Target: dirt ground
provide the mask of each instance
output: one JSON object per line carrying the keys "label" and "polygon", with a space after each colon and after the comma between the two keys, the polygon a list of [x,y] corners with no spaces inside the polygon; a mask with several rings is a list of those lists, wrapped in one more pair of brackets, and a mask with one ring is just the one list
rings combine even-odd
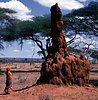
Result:
{"label": "dirt ground", "polygon": [[[11,64],[0,64],[0,68],[2,73],[0,75],[0,100],[98,100],[98,64],[92,64],[90,70],[90,85],[89,85],[85,87],[81,87],[76,85],[72,86],[59,86],[50,84],[46,84],[36,85],[35,84],[37,80],[40,76],[41,63],[15,63]],[[6,95],[3,92],[3,91],[5,87],[5,81],[6,77],[4,72],[7,66],[10,66],[11,68],[13,83],[13,90],[10,94]]]}

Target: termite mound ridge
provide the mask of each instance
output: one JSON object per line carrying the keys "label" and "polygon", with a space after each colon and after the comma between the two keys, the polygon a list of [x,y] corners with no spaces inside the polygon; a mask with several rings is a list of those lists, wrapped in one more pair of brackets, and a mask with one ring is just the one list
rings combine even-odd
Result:
{"label": "termite mound ridge", "polygon": [[79,57],[77,55],[73,55],[67,51],[67,44],[64,36],[62,31],[63,27],[63,22],[62,13],[57,3],[51,7],[51,39],[52,37],[53,44],[52,46],[48,48],[48,55],[45,61],[42,65],[41,74],[40,78],[37,80],[37,84],[43,84],[47,83],[48,84],[65,85],[70,85],[77,84],[81,86],[84,86],[88,84],[89,83],[89,79],[90,65],[89,61],[86,59],[84,54],[80,54],[82,55]]}

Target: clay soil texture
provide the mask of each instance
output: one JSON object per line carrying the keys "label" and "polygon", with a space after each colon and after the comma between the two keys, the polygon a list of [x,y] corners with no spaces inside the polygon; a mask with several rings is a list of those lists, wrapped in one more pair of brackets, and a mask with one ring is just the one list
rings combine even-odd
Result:
{"label": "clay soil texture", "polygon": [[[37,80],[39,79],[40,75],[41,65],[42,67],[41,63],[16,63],[10,64],[6,63],[4,64],[0,64],[0,70],[1,68],[0,75],[0,100],[98,100],[98,64],[91,64],[90,69],[90,78],[89,85],[87,86],[76,86],[78,85],[70,86],[63,86],[48,84],[44,84],[36,85]],[[11,68],[13,83],[13,91],[6,95],[3,92],[3,91],[5,87],[5,79],[6,81],[5,71],[7,66],[10,66]]]}

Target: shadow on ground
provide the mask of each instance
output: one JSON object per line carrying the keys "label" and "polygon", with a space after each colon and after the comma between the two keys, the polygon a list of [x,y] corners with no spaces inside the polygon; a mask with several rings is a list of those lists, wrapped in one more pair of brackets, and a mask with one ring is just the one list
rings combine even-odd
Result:
{"label": "shadow on ground", "polygon": [[[15,90],[12,91],[15,92],[25,90],[37,85],[38,84],[34,84],[31,86],[27,86],[27,87]],[[98,80],[89,80],[89,84],[93,85],[94,86],[98,87]],[[9,95],[7,94],[1,93],[0,95]]]}
{"label": "shadow on ground", "polygon": [[[34,86],[37,86],[37,84],[33,84],[32,86],[27,86],[27,87],[15,90],[13,91],[15,92],[25,90],[30,88]],[[90,80],[89,83],[90,84],[94,86],[98,87],[98,80]]]}
{"label": "shadow on ground", "polygon": [[92,86],[97,86],[98,88],[98,80],[89,80],[89,84],[94,85]]}
{"label": "shadow on ground", "polygon": [[31,85],[33,86],[27,86],[27,87],[15,90],[13,91],[15,92],[25,90],[30,88],[34,86],[36,86],[36,84]]}

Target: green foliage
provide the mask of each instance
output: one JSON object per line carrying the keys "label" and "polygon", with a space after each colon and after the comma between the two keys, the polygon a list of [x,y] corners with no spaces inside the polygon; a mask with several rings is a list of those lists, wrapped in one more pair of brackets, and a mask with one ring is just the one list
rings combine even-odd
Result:
{"label": "green foliage", "polygon": [[[6,28],[6,26],[13,26],[14,19],[9,16],[9,14],[12,14],[17,12],[14,11],[9,9],[5,9],[5,8],[0,8],[0,49],[4,49],[3,43],[2,40],[5,40],[5,35],[3,35],[3,32],[6,32],[4,30],[7,30],[8,31],[7,29],[5,29]],[[7,34],[7,38],[9,38],[12,37],[11,39],[13,38],[12,35],[10,34],[11,35]],[[12,29],[10,28],[10,30]],[[3,29],[4,29],[4,30]]]}
{"label": "green foliage", "polygon": [[1,36],[3,41],[8,41],[6,42],[15,41],[13,40],[18,39],[18,35],[15,30],[15,26],[14,25],[12,26],[8,26],[4,29],[2,31]]}
{"label": "green foliage", "polygon": [[[98,12],[97,14],[98,10],[98,2],[91,2],[88,6],[88,7],[81,8],[77,10],[73,10],[72,12],[68,14],[63,16],[64,27],[65,33],[70,32],[68,33],[72,33],[68,35],[79,34],[91,35],[95,35],[97,38],[98,34],[98,26],[97,28],[98,24]],[[91,57],[98,59],[98,52],[96,51],[92,52],[94,53],[90,52],[88,52],[90,55],[91,53]],[[68,48],[68,49],[70,52],[74,52],[79,53],[79,51],[76,51],[78,50],[72,48]],[[87,53],[87,52],[84,52],[86,53]]]}
{"label": "green foliage", "polygon": [[92,52],[91,57],[97,59],[98,61],[98,51],[94,50],[94,52]]}
{"label": "green foliage", "polygon": [[0,8],[0,22],[4,24],[8,24],[6,25],[11,24],[12,26],[14,19],[8,15],[10,14],[17,13],[15,11],[8,9],[4,8]]}
{"label": "green foliage", "polygon": [[[31,36],[32,36],[36,33],[38,32],[42,33],[42,36],[50,36],[51,22],[50,15],[46,15],[42,16],[38,16],[33,18],[33,21],[19,21],[16,23],[16,27],[15,25],[12,27],[7,27],[5,31],[7,32],[4,33],[6,38],[7,34],[6,36],[7,33],[9,38],[10,33],[12,36],[8,41],[12,39],[12,40],[15,39],[23,37],[24,38]],[[95,30],[91,29],[87,26],[84,24],[86,23],[90,20],[92,20],[92,18],[90,18],[92,15],[94,19],[95,17],[93,16],[97,16],[98,14],[98,13],[95,12],[98,12],[98,7],[96,3],[90,3],[88,6],[88,7],[81,8],[77,10],[73,10],[72,13],[68,14],[63,16],[64,28],[65,31],[75,31],[77,28],[78,34],[80,31],[83,32],[93,31]],[[15,13],[14,11],[7,9],[3,9],[1,8],[0,10],[2,14],[0,14],[0,16],[7,16],[4,12],[11,13]],[[76,18],[76,16],[83,17],[84,17],[86,18],[82,19]],[[88,17],[89,17],[89,19],[88,21],[87,18]],[[94,26],[94,23],[91,25]],[[15,37],[13,36],[15,33]],[[88,16],[87,17],[86,17],[84,16]],[[3,14],[5,15],[2,15]],[[0,17],[1,18],[3,17]],[[4,17],[3,18],[4,20]],[[11,28],[13,29],[10,29]]]}
{"label": "green foliage", "polygon": [[52,100],[54,99],[50,99],[47,95],[46,97],[42,96],[39,96],[39,100]]}
{"label": "green foliage", "polygon": [[88,6],[88,7],[81,8],[77,10],[73,10],[72,12],[68,14],[63,16],[64,24],[64,30],[67,31],[75,31],[73,32],[77,31],[79,35],[80,34],[83,34],[81,33],[86,34],[92,35],[90,34],[92,34],[96,36],[98,36],[98,28],[96,27],[98,24],[97,20],[98,22],[98,12],[97,14],[98,10],[98,2],[92,4],[91,2]]}
{"label": "green foliage", "polygon": [[[12,41],[17,40],[21,38],[22,39],[30,39],[31,36],[33,41],[34,34],[35,35],[37,33],[41,33],[42,36],[50,36],[51,26],[51,20],[50,15],[38,16],[31,18],[34,20],[32,21],[24,21],[14,20],[10,17],[5,13],[16,13],[13,11],[8,9],[4,9],[0,8],[0,21],[3,23],[6,19],[7,24],[6,22],[6,27],[2,27],[1,26],[0,31],[3,31],[0,34],[2,38],[1,39],[5,41]],[[88,6],[88,7],[81,8],[77,10],[73,10],[72,12],[68,14],[63,16],[63,21],[64,25],[63,30],[65,30],[65,33],[69,32],[72,34],[70,35],[77,34],[87,34],[91,35],[92,34],[96,36],[98,36],[98,28],[95,26],[98,26],[98,13],[95,12],[98,12],[98,2],[91,2]],[[76,50],[75,52],[80,52]],[[73,50],[71,47],[70,50]]]}
{"label": "green foliage", "polygon": [[2,8],[0,8],[0,12],[3,13],[10,13],[8,14],[16,13],[16,12],[10,9]]}
{"label": "green foliage", "polygon": [[73,48],[74,47],[68,47],[68,51],[72,53],[73,53],[80,55],[82,53],[81,50]]}
{"label": "green foliage", "polygon": [[85,16],[89,17],[93,17],[97,16],[98,19],[98,12],[97,14],[98,10],[98,2],[90,2],[88,6],[88,7],[81,8],[77,10],[72,10],[72,12],[71,13],[66,15],[66,16],[71,17],[80,16],[85,17]]}
{"label": "green foliage", "polygon": [[51,21],[50,16],[39,16],[37,17],[36,17],[32,20],[34,20],[34,23],[39,23],[37,24],[41,25],[39,32],[44,33],[41,35],[45,36],[49,36],[50,34],[51,25]]}
{"label": "green foliage", "polygon": [[26,38],[24,37],[28,37],[31,36],[35,27],[35,26],[32,21],[21,21],[19,22],[18,22],[16,26],[17,26],[16,29],[17,27],[16,31],[21,39],[21,37],[22,37]]}
{"label": "green foliage", "polygon": [[[40,17],[42,16],[38,17],[35,17],[34,16],[33,21],[18,21],[17,24],[16,22],[14,26],[10,27],[8,27],[10,26],[6,27],[5,31],[6,29],[5,33],[2,34],[6,36],[4,36],[4,40],[10,41],[9,40],[11,41],[12,40],[17,40],[19,38],[28,39],[30,36],[33,37],[35,33],[36,34],[38,32],[42,33],[42,36],[49,36],[50,30],[50,18],[46,17],[48,18],[44,17]],[[11,36],[11,37],[8,36],[12,35]]]}
{"label": "green foliage", "polygon": [[[31,36],[33,37],[35,33],[39,32],[43,34],[40,35],[45,36],[50,36],[51,22],[50,15],[44,15],[46,16],[41,16],[33,17],[33,21],[19,21],[11,28],[12,27],[7,27],[5,31],[7,31],[3,34],[5,34],[4,37],[5,37],[4,40],[6,40],[10,41],[10,40],[14,40],[20,38],[29,39],[27,38]],[[91,31],[96,35],[95,29],[92,27],[96,27],[94,25],[95,23],[94,22],[89,24],[90,23],[88,23],[90,19],[91,20],[93,19],[89,17],[94,16],[98,14],[96,13],[95,13],[98,9],[98,7],[96,6],[93,7],[95,9],[96,7],[96,10],[92,10],[92,7],[93,6],[91,6],[87,7],[81,8],[77,10],[73,10],[72,13],[68,14],[64,16],[63,17],[64,26],[64,30],[68,32],[69,31],[73,31],[73,33],[72,33],[73,35],[76,30],[78,33],[78,34],[82,32],[82,33],[89,34],[90,30]],[[81,17],[81,16],[85,17],[83,16],[88,16],[89,18],[89,20],[87,18],[88,17],[86,17],[82,19],[78,18],[75,17],[77,16]],[[91,26],[89,28],[87,25],[88,24]],[[90,13],[88,15],[88,12],[92,12]],[[8,36],[9,38],[9,40],[7,39]],[[11,37],[10,35],[11,33]]]}

